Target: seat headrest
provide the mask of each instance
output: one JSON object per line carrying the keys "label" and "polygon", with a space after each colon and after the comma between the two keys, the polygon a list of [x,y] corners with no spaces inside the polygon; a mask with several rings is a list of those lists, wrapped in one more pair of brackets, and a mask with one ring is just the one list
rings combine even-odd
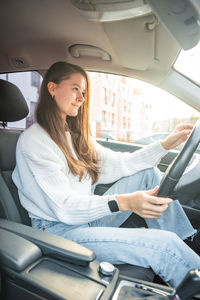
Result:
{"label": "seat headrest", "polygon": [[11,122],[18,121],[24,118],[28,115],[29,111],[26,101],[24,97],[18,87],[12,83],[9,82],[5,80],[0,79],[0,121],[5,122]]}

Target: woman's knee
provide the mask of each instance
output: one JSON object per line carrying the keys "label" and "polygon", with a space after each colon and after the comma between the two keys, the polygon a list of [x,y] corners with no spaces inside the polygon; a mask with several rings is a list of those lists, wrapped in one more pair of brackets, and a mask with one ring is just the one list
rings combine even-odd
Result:
{"label": "woman's knee", "polygon": [[144,172],[146,174],[152,176],[150,177],[154,176],[160,178],[162,177],[162,173],[157,167],[153,167],[151,168],[145,169]]}
{"label": "woman's knee", "polygon": [[159,185],[162,177],[161,173],[159,169],[155,167],[151,168],[145,169],[137,173],[138,179],[139,181],[140,179],[140,189],[151,189],[155,187],[157,185]]}
{"label": "woman's knee", "polygon": [[159,185],[162,178],[162,174],[158,168],[156,167],[152,168],[150,168],[146,170],[145,171],[147,185],[147,189],[149,189],[153,188],[157,185]]}

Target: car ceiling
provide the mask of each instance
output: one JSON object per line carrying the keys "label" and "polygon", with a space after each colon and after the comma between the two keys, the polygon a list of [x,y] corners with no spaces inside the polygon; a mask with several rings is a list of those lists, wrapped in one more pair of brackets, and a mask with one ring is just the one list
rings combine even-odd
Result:
{"label": "car ceiling", "polygon": [[[111,72],[137,76],[141,73],[148,73],[156,69],[160,76],[170,69],[180,49],[176,42],[160,24],[152,30],[146,29],[147,23],[152,23],[155,18],[153,14],[144,17],[119,21],[101,23],[89,21],[79,13],[78,9],[70,1],[62,0],[0,0],[0,26],[2,30],[0,32],[1,45],[0,62],[0,71],[14,71],[20,67],[20,59],[21,57],[21,69],[46,69],[49,65],[57,60],[65,60],[82,65],[82,66],[92,70],[96,69]],[[90,55],[89,51],[79,58],[73,58],[69,51],[70,46],[79,44],[94,46],[104,50],[111,56],[111,61],[104,61],[97,55]],[[16,57],[19,61],[17,65]]]}
{"label": "car ceiling", "polygon": [[[0,51],[0,73],[5,72],[31,70],[39,70],[42,74],[50,65],[56,61],[63,60],[80,65],[88,70],[93,70],[125,75],[129,76],[149,82],[161,87],[178,96],[196,108],[200,108],[199,99],[196,92],[190,99],[187,91],[181,91],[183,84],[174,85],[174,76],[177,77],[175,81],[179,80],[172,67],[180,50],[179,45],[160,22],[156,21],[152,30],[147,29],[148,25],[154,23],[156,16],[152,13],[146,16],[119,21],[107,22],[98,22],[88,21],[69,0],[0,0],[0,38],[1,42]],[[74,52],[69,50],[78,45],[85,46],[80,52],[80,57],[72,57]],[[110,58],[110,60],[102,60],[100,52],[102,49]],[[94,47],[98,50],[100,51],[94,51]]]}

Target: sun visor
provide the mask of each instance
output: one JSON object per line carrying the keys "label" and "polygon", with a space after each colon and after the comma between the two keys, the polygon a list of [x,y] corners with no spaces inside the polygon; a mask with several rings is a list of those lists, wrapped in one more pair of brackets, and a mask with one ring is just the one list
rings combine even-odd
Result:
{"label": "sun visor", "polygon": [[200,1],[184,0],[148,0],[149,5],[151,6],[153,11],[157,16],[160,20],[166,27],[169,32],[175,39],[184,50],[187,50],[194,47],[198,43],[200,39],[199,13],[200,7]]}
{"label": "sun visor", "polygon": [[[121,65],[128,68],[133,69],[140,70],[144,70],[148,69],[150,65],[154,64],[155,48],[155,38],[156,32],[154,26],[155,19],[152,15],[141,18],[135,19],[122,20],[124,21],[110,22],[102,23],[104,29],[111,43]],[[152,24],[152,29],[148,29],[148,24]]]}

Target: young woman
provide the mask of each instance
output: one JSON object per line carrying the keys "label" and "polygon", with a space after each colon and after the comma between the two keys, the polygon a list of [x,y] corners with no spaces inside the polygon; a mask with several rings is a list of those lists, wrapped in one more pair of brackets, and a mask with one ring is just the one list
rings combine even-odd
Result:
{"label": "young woman", "polygon": [[[165,281],[176,287],[191,268],[200,268],[200,257],[182,241],[196,233],[178,202],[167,198],[155,197],[160,180],[160,175],[155,167],[168,150],[186,140],[192,128],[191,125],[180,126],[164,140],[150,145],[133,153],[125,153],[115,152],[103,147],[90,138],[89,131],[89,81],[86,73],[81,67],[63,62],[57,62],[50,67],[45,76],[42,84],[36,114],[37,121],[20,136],[17,146],[16,157],[17,164],[13,174],[13,179],[18,188],[21,203],[28,212],[32,222],[32,226],[67,238],[86,246],[95,252],[98,260],[119,264],[126,263],[146,267],[150,267]],[[134,212],[144,218],[149,228],[118,228],[130,215]],[[97,184],[109,183],[117,181],[103,196],[94,195],[94,189]]]}

